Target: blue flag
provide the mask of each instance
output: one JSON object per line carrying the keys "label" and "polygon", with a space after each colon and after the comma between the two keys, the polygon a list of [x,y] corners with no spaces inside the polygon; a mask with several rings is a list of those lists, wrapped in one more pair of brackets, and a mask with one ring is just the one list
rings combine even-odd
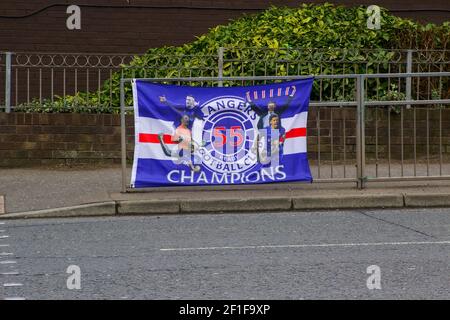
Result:
{"label": "blue flag", "polygon": [[313,78],[265,85],[234,87],[194,87],[157,84],[141,80],[133,80],[133,86],[135,125],[135,148],[131,184],[133,188],[182,185],[213,185],[266,183],[296,181],[312,181],[307,155],[307,144],[306,131],[309,100],[313,82]]}

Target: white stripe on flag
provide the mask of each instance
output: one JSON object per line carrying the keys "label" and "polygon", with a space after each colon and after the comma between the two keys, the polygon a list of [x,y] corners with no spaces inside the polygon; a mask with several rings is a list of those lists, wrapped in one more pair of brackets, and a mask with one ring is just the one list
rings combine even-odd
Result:
{"label": "white stripe on flag", "polygon": [[[173,134],[174,132],[173,122],[144,117],[138,117],[140,133],[155,134],[161,133],[168,134]],[[136,140],[137,152],[137,157],[144,159],[171,160],[175,160],[175,158],[166,156],[163,151],[161,145],[158,143],[141,143]],[[307,150],[306,137],[287,138],[284,144],[284,154],[304,153]],[[308,112],[302,112],[292,117],[281,119],[282,125],[287,132],[292,129],[297,128],[306,128]],[[176,145],[169,144],[167,145],[171,150],[175,150],[179,147]],[[136,136],[138,139],[139,135]]]}
{"label": "white stripe on flag", "polygon": [[[291,138],[285,140],[284,147],[284,154],[307,153],[307,137],[295,137]],[[281,121],[282,125],[287,132],[291,130],[291,129],[306,128],[307,122],[308,112],[302,112],[297,114],[292,117],[286,118],[282,118]]]}
{"label": "white stripe on flag", "polygon": [[286,132],[294,128],[306,128],[307,124],[307,122],[308,112],[301,112],[292,117],[286,118],[282,118],[281,121],[282,126],[286,131]]}
{"label": "white stripe on flag", "polygon": [[295,138],[290,138],[285,140],[284,146],[283,150],[284,154],[307,153],[307,141],[306,137],[297,137]]}
{"label": "white stripe on flag", "polygon": [[[138,125],[139,131],[137,135],[136,134],[136,139],[139,139],[139,134],[153,134],[157,135],[161,133],[168,135],[173,135],[175,130],[173,122],[161,120],[156,119],[147,117],[140,117],[136,120],[140,123]],[[140,159],[146,159],[169,160],[176,158],[169,157],[164,153],[162,148],[159,143],[152,143],[142,142],[136,141],[137,151],[137,157]],[[167,144],[168,148],[172,150],[178,148],[178,145]]]}
{"label": "white stripe on flag", "polygon": [[[176,158],[165,155],[160,144],[158,143],[138,143],[137,148],[137,157],[140,159],[146,159],[167,160],[176,160]],[[178,148],[178,145],[166,145],[169,149],[173,150]]]}
{"label": "white stripe on flag", "polygon": [[143,117],[139,117],[138,119],[139,133],[148,134],[150,133],[155,134],[163,133],[164,134],[168,134],[172,135],[173,134],[175,130],[174,126],[174,122],[155,119],[153,118]]}

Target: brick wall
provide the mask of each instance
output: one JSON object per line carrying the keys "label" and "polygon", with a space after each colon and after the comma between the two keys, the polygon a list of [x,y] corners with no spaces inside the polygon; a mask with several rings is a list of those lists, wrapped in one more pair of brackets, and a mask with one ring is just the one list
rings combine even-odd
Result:
{"label": "brick wall", "polygon": [[[120,116],[107,114],[48,114],[0,113],[0,166],[25,166],[82,163],[101,164],[120,163]],[[335,161],[343,160],[344,142],[347,161],[355,158],[356,147],[355,126],[355,110],[347,108],[321,108],[319,118],[316,108],[310,112],[308,122],[308,141],[309,159],[317,160],[319,149],[318,124],[320,121],[320,160],[330,160],[332,155]],[[440,146],[445,157],[450,157],[450,109],[441,110],[435,109],[428,112],[428,125],[427,123],[427,110],[421,109],[416,111],[416,132],[417,158],[426,158],[427,146],[427,129],[429,133],[429,150],[431,157],[435,159],[439,154]],[[384,110],[377,110],[367,110],[366,131],[366,148],[368,160],[375,158],[375,143],[378,138],[379,159],[386,159],[388,154],[388,113]],[[414,110],[404,111],[404,142],[404,159],[412,159],[414,148]],[[401,118],[400,114],[390,113],[391,155],[393,159],[401,159]],[[127,157],[132,160],[134,135],[132,116],[127,116]]]}
{"label": "brick wall", "polygon": [[[305,1],[285,0],[264,0],[256,1],[234,0],[194,0],[190,1],[172,0],[103,0],[82,1],[78,0],[1,0],[0,5],[0,51],[92,52],[99,53],[141,53],[152,47],[158,47],[168,45],[180,45],[193,40],[198,36],[207,32],[210,27],[225,23],[246,13],[250,14],[263,10],[271,5],[283,5],[292,7],[311,2],[320,3],[326,1],[312,0]],[[391,0],[380,0],[375,3],[391,10],[394,14],[426,22],[441,22],[449,20],[450,4],[448,0],[423,1]],[[67,6],[74,4],[80,5],[82,9],[82,30],[71,31],[66,28]],[[332,3],[347,5],[373,5],[373,0],[337,0]]]}
{"label": "brick wall", "polygon": [[[0,166],[25,166],[82,163],[104,164],[113,163],[120,163],[120,116],[107,114],[56,114],[0,113]],[[129,127],[128,134],[129,143],[133,141],[133,130]],[[127,117],[127,123],[132,126],[133,118]],[[132,144],[128,144],[129,150],[133,148]]]}

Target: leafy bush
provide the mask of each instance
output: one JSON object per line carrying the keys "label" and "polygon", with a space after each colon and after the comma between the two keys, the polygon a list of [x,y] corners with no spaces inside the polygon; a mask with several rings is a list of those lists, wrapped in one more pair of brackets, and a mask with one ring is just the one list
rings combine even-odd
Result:
{"label": "leafy bush", "polygon": [[[387,10],[382,9],[381,30],[369,30],[366,25],[367,20],[366,7],[362,6],[350,8],[328,4],[319,5],[305,4],[297,8],[286,8],[272,7],[258,14],[244,16],[226,25],[216,26],[193,42],[177,47],[150,48],[146,54],[137,57],[120,72],[113,74],[112,79],[105,82],[99,92],[79,93],[74,96],[58,97],[52,103],[47,100],[40,104],[35,101],[30,105],[22,105],[19,109],[26,111],[43,112],[118,112],[120,96],[119,84],[122,76],[130,78],[138,77],[155,78],[210,76],[217,76],[217,54],[219,47],[225,47],[223,76],[283,75],[316,74],[369,73],[385,71],[394,54],[393,49],[447,49],[450,42],[450,22],[438,26],[433,24],[424,25],[389,14]],[[321,89],[316,81],[313,88],[312,99],[317,99],[326,95],[330,100],[352,99],[354,83],[346,79],[343,86],[334,87],[332,82],[323,79]],[[132,105],[131,87],[126,86],[126,105]],[[376,86],[384,85],[383,90],[387,90],[387,85],[376,82],[374,78],[367,86],[373,90]],[[303,50],[298,48],[319,48],[314,50]],[[228,82],[224,85],[234,85]]]}

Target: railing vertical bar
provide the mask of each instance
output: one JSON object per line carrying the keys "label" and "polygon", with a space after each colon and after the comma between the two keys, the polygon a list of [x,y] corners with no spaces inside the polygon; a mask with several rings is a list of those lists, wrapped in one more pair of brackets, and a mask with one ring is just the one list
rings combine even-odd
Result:
{"label": "railing vertical bar", "polygon": [[63,68],[63,101],[65,107],[66,101],[66,68]]}
{"label": "railing vertical bar", "polygon": [[[330,87],[331,91],[330,94],[330,98],[334,100],[334,96],[333,98],[334,92],[334,79],[331,79],[331,83]],[[334,61],[331,65],[331,74],[334,74]]]}
{"label": "railing vertical bar", "polygon": [[76,94],[78,90],[78,70],[79,69],[75,68],[74,73],[74,81],[75,79],[74,83],[75,81],[74,86],[74,94]]}
{"label": "railing vertical bar", "polygon": [[51,68],[51,101],[53,105],[54,102],[54,68]]}
{"label": "railing vertical bar", "polygon": [[403,106],[400,106],[400,114],[401,120],[400,118],[401,124],[401,129],[400,127],[401,135],[401,175],[403,178],[404,174],[404,115]]}
{"label": "railing vertical bar", "polygon": [[[420,81],[421,77],[417,77],[416,80],[417,85],[416,86],[416,99],[419,100],[420,98]],[[421,70],[420,64],[417,64],[417,72],[420,72],[420,68]]]}
{"label": "railing vertical bar", "polygon": [[12,64],[12,53],[10,52],[6,52],[5,55],[6,60],[5,63],[5,112],[10,114],[11,110],[11,84]]}
{"label": "railing vertical bar", "polygon": [[[256,64],[254,63],[251,65],[253,66],[252,71],[253,77],[257,76],[256,75]],[[255,81],[254,79],[252,84],[255,85]]]}
{"label": "railing vertical bar", "polygon": [[15,100],[14,104],[16,107],[19,103],[18,88],[19,79],[18,72],[18,68],[16,68],[15,71]]}
{"label": "railing vertical bar", "polygon": [[[440,162],[440,168],[439,170],[441,177],[442,175],[443,158],[442,151],[442,105],[439,105],[439,142]],[[440,75],[439,80],[439,95],[438,99],[442,99],[442,78]],[[442,74],[443,70],[443,66],[441,63],[439,70]]]}
{"label": "railing vertical bar", "polygon": [[377,106],[375,109],[375,176],[378,177],[379,162],[378,145],[378,112],[379,108]]}
{"label": "railing vertical bar", "polygon": [[413,149],[414,155],[414,176],[417,176],[417,129],[416,120],[417,122],[416,115],[416,107],[414,107],[413,110],[413,133],[414,147],[413,145],[414,151]]}
{"label": "railing vertical bar", "polygon": [[[224,47],[219,47],[218,52],[218,74],[219,78],[221,78],[223,77],[224,55]],[[219,87],[223,87],[223,81],[219,81],[218,85]]]}
{"label": "railing vertical bar", "polygon": [[98,72],[98,86],[97,90],[98,94],[98,104],[101,105],[101,95],[100,91],[101,87],[101,70],[99,67]]}
{"label": "railing vertical bar", "polygon": [[27,68],[27,104],[30,104],[30,70],[31,69]]}
{"label": "railing vertical bar", "polygon": [[[431,93],[431,77],[428,77],[428,84],[427,95],[427,99],[430,99]],[[428,72],[431,72],[431,64],[429,64],[428,67]]]}
{"label": "railing vertical bar", "polygon": [[[369,93],[368,92],[368,89],[369,79],[366,79],[364,86],[365,88],[365,94]],[[368,74],[369,73],[368,69],[369,71],[368,67],[368,63],[366,61],[365,66],[365,74]]]}
{"label": "railing vertical bar", "polygon": [[387,108],[388,118],[388,176],[391,177],[391,108],[389,107]]}
{"label": "railing vertical bar", "polygon": [[[323,99],[323,79],[319,79],[319,101],[322,101]],[[322,66],[320,67],[321,69],[321,74],[322,72]]]}
{"label": "railing vertical bar", "polygon": [[[347,79],[342,79],[342,94],[344,101],[345,99],[345,80]],[[343,63],[342,75],[343,74],[345,74],[345,63]]]}
{"label": "railing vertical bar", "polygon": [[[388,81],[388,87],[387,89],[389,94],[391,90],[391,79],[389,76]],[[388,72],[386,72],[390,74],[391,72],[391,63],[388,63]]]}
{"label": "railing vertical bar", "polygon": [[362,93],[361,95],[362,89],[362,78],[360,74],[357,78],[356,89],[357,110],[356,108],[357,115],[356,120],[356,146],[357,168],[357,189],[363,189],[362,182],[362,143],[363,143],[361,134],[362,130],[362,122],[361,105],[362,105],[361,101]]}
{"label": "railing vertical bar", "polygon": [[321,176],[321,159],[320,155],[321,147],[321,137],[320,126],[321,128],[320,121],[320,107],[317,107],[317,129],[318,143],[317,148],[318,156],[317,154],[318,160],[318,178],[322,177]]}
{"label": "railing vertical bar", "polygon": [[[443,86],[442,81],[442,76],[440,76],[439,79],[439,95],[438,99],[442,99],[442,90]],[[440,64],[439,68],[439,72],[443,73],[441,72],[445,71],[443,69],[443,64]]]}
{"label": "railing vertical bar", "polygon": [[[378,78],[376,78],[376,95],[378,101],[379,98],[380,79]],[[377,67],[377,73],[380,73],[380,65],[378,62]]]}
{"label": "railing vertical bar", "polygon": [[429,123],[429,106],[425,109],[427,110],[426,115],[426,127],[427,133],[426,137],[427,143],[426,149],[427,155],[427,176],[429,176],[429,156],[429,144],[430,140]]}
{"label": "railing vertical bar", "polygon": [[[408,73],[412,73],[412,57],[413,51],[409,49],[408,51],[407,49],[407,57],[406,72]],[[406,100],[411,100],[411,95],[412,79],[411,77],[407,77],[406,80]],[[407,110],[408,109],[411,108],[411,105],[406,105]]]}
{"label": "railing vertical bar", "polygon": [[120,82],[120,101],[121,123],[121,155],[122,177],[122,192],[126,192],[126,130],[125,107],[125,99],[124,86],[124,82],[123,77]]}
{"label": "railing vertical bar", "polygon": [[[241,65],[241,74],[245,74],[244,69],[244,62],[242,62]],[[244,86],[245,84],[243,79],[241,85]]]}
{"label": "railing vertical bar", "polygon": [[439,106],[439,160],[440,162],[439,175],[442,176],[443,156],[442,151],[442,108],[443,107]]}
{"label": "railing vertical bar", "polygon": [[346,178],[346,109],[342,109],[343,111],[343,170],[344,178]]}
{"label": "railing vertical bar", "polygon": [[[267,73],[267,60],[265,60],[264,65],[264,74],[266,77]],[[264,84],[268,83],[267,82],[267,80],[264,80]]]}
{"label": "railing vertical bar", "polygon": [[333,178],[334,168],[334,157],[333,146],[334,148],[333,139],[333,108],[330,108],[330,139],[331,157],[331,178]]}
{"label": "railing vertical bar", "polygon": [[42,68],[39,68],[39,100],[42,105]]}
{"label": "railing vertical bar", "polygon": [[364,75],[360,75],[361,82],[360,89],[360,110],[361,114],[360,118],[361,124],[360,122],[361,148],[361,152],[360,150],[361,156],[361,189],[365,189],[365,181],[366,177],[365,172],[366,159],[365,148],[366,144],[365,133],[365,83],[367,80]]}
{"label": "railing vertical bar", "polygon": [[[78,68],[75,68],[74,73],[75,82],[74,95],[75,93],[75,96],[78,91]],[[76,99],[75,102],[75,107],[79,106],[78,105],[78,99]]]}
{"label": "railing vertical bar", "polygon": [[112,89],[113,91],[112,86],[112,71],[110,68],[109,73],[109,106],[112,107]]}

